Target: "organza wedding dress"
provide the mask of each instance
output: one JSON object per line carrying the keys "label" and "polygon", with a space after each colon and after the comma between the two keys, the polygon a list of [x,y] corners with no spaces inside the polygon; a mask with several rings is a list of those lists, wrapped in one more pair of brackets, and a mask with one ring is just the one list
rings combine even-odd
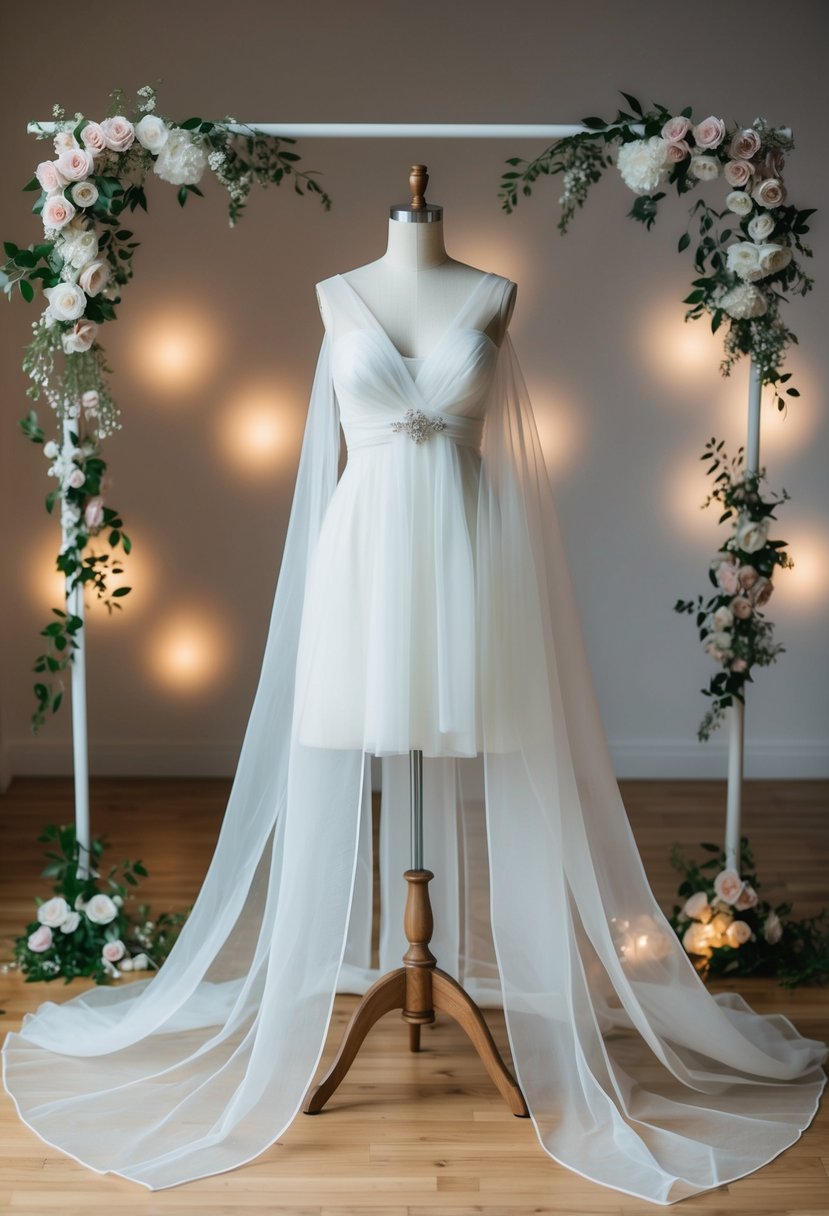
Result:
{"label": "organza wedding dress", "polygon": [[[408,748],[424,750],[425,861],[434,872],[435,954],[480,1002],[503,1004],[514,1066],[542,1148],[555,1160],[593,1181],[663,1206],[755,1171],[791,1145],[813,1119],[824,1085],[825,1044],[801,1037],[784,1015],[757,1015],[738,994],[709,994],[653,897],[631,832],[612,767],[531,404],[508,332],[497,347],[485,332],[512,284],[500,275],[482,273],[464,306],[427,357],[404,359],[350,282],[338,274],[318,284],[329,318],[314,377],[292,509],[260,677],[221,833],[199,897],[169,958],[154,977],[89,991],[61,1004],[46,1001],[4,1044],[4,1079],[23,1119],[44,1140],[97,1171],[115,1173],[156,1190],[240,1166],[268,1148],[296,1117],[320,1060],[336,990],[363,991],[377,973],[370,968],[371,850],[371,755],[382,757],[380,970],[397,966],[405,946],[400,926],[408,829]],[[338,481],[340,424],[349,459]]]}

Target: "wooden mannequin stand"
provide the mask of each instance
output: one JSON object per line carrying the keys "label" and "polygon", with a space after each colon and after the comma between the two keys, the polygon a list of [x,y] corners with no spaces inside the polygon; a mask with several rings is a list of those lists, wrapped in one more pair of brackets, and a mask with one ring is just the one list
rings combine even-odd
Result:
{"label": "wooden mannequin stand", "polygon": [[422,865],[422,751],[412,751],[410,755],[412,844],[412,868],[404,873],[408,888],[403,927],[410,946],[403,957],[404,966],[386,974],[376,981],[364,996],[353,1013],[338,1052],[328,1072],[320,1083],[308,1091],[303,1110],[308,1115],[318,1114],[346,1075],[368,1032],[378,1019],[391,1010],[400,1009],[409,1027],[409,1047],[412,1052],[420,1051],[420,1027],[434,1021],[436,1009],[446,1013],[455,1019],[469,1037],[494,1083],[514,1115],[528,1118],[527,1108],[517,1083],[505,1066],[479,1008],[452,977],[438,968],[429,947],[434,925],[427,883],[435,876]]}

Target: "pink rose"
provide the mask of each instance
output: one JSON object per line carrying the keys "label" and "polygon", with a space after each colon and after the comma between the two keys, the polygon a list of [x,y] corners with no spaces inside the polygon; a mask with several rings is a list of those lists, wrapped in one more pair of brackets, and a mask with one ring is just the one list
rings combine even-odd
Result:
{"label": "pink rose", "polygon": [[743,658],[736,657],[731,664],[731,670],[738,673],[745,671],[747,668],[747,661]]}
{"label": "pink rose", "polygon": [[93,156],[88,150],[77,149],[68,149],[60,153],[56,162],[56,169],[69,181],[81,181],[88,177],[93,168]]}
{"label": "pink rose", "polygon": [[89,152],[94,156],[98,156],[106,150],[107,144],[103,128],[99,123],[94,122],[90,122],[86,124],[81,132],[81,139]]}
{"label": "pink rose", "polygon": [[771,911],[764,922],[763,935],[769,944],[776,944],[782,936],[783,930],[782,922],[775,912]]}
{"label": "pink rose", "polygon": [[53,937],[51,928],[46,925],[41,925],[37,930],[28,937],[27,942],[29,949],[34,952],[39,953],[47,951],[52,945]]}
{"label": "pink rose", "polygon": [[730,155],[736,159],[750,160],[760,149],[761,141],[759,134],[753,128],[748,128],[736,132],[732,138],[729,150]]}
{"label": "pink rose", "polygon": [[782,182],[777,177],[768,177],[760,181],[752,192],[752,196],[758,204],[767,208],[772,208],[784,204],[786,197],[786,191]]}
{"label": "pink rose", "polygon": [[93,296],[99,293],[109,280],[110,270],[108,263],[98,258],[85,264],[78,279],[78,284],[88,296]]}
{"label": "pink rose", "polygon": [[716,572],[716,578],[719,583],[728,594],[734,595],[738,593],[739,589],[739,572],[740,568],[735,560],[722,562]]}
{"label": "pink rose", "polygon": [[736,871],[729,869],[725,869],[716,876],[714,883],[714,887],[717,897],[723,902],[733,906],[742,895],[745,884]]}
{"label": "pink rose", "polygon": [[731,601],[730,608],[734,615],[739,619],[748,619],[752,614],[753,610],[751,602],[744,596],[739,596]]}
{"label": "pink rose", "polygon": [[734,906],[738,910],[746,910],[755,906],[758,901],[758,896],[756,890],[746,883],[743,891]]}
{"label": "pink rose", "polygon": [[67,182],[54,161],[43,161],[37,167],[35,175],[42,189],[49,195],[62,189]]}
{"label": "pink rose", "polygon": [[749,925],[744,920],[736,919],[727,927],[726,936],[727,944],[734,948],[738,947],[751,939],[752,933]]}
{"label": "pink rose", "polygon": [[770,579],[759,576],[749,591],[749,597],[752,603],[755,607],[759,607],[765,604],[771,596],[773,590],[773,586]]}
{"label": "pink rose", "polygon": [[690,153],[690,148],[686,141],[682,140],[675,140],[667,143],[666,148],[666,159],[670,162],[678,162],[686,158]]}
{"label": "pink rose", "polygon": [[670,143],[677,143],[683,140],[691,127],[691,123],[689,119],[683,116],[670,118],[663,126],[661,133],[663,138]]}
{"label": "pink rose", "polygon": [[118,940],[109,942],[103,946],[102,955],[105,960],[111,963],[117,962],[125,956],[126,950],[123,941]]}
{"label": "pink rose", "polygon": [[727,162],[724,168],[724,175],[728,183],[735,188],[743,187],[752,179],[754,171],[752,166],[746,160],[732,160]]}
{"label": "pink rose", "polygon": [[711,115],[705,120],[694,127],[693,132],[694,140],[699,148],[716,148],[722,141],[725,135],[725,125],[722,120]]}
{"label": "pink rose", "polygon": [[116,116],[105,119],[100,125],[107,147],[118,152],[122,152],[128,149],[134,141],[135,137],[133,124],[123,116]]}
{"label": "pink rose", "polygon": [[768,151],[761,166],[761,172],[764,177],[769,178],[779,178],[785,165],[785,157],[783,153],[779,148],[775,148]]}
{"label": "pink rose", "polygon": [[751,588],[756,582],[759,577],[758,571],[753,567],[749,565],[743,565],[739,571],[739,580],[740,586],[744,589]]}
{"label": "pink rose", "polygon": [[76,321],[72,329],[62,335],[62,343],[64,351],[68,353],[86,351],[91,347],[97,332],[97,323],[85,318],[82,318]]}
{"label": "pink rose", "polygon": [[41,214],[41,218],[45,228],[51,228],[58,229],[64,227],[76,215],[76,210],[72,203],[61,193],[55,193],[48,196],[44,203]]}
{"label": "pink rose", "polygon": [[99,496],[93,496],[88,502],[85,508],[84,514],[84,518],[86,525],[89,529],[96,529],[100,528],[104,520],[103,507],[103,498]]}

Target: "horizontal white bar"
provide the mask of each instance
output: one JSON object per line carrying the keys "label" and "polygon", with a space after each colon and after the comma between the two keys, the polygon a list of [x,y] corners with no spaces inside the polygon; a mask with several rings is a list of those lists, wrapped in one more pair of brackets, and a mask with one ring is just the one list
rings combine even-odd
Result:
{"label": "horizontal white bar", "polygon": [[[395,123],[252,123],[248,124],[229,124],[229,130],[243,134],[251,127],[263,134],[296,138],[302,137],[357,138],[414,138],[555,139],[566,138],[587,129],[581,124],[542,124],[472,123],[447,124]],[[30,122],[26,131],[33,133],[40,129],[47,132],[54,131],[54,121],[45,121],[40,123]]]}

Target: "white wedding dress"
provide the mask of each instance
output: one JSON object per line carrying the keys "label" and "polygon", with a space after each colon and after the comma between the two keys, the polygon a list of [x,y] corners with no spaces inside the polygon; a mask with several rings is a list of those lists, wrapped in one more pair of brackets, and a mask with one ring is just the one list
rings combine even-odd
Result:
{"label": "white wedding dress", "polygon": [[[510,280],[484,273],[435,348],[421,360],[403,358],[352,286],[339,274],[320,283],[332,329],[323,336],[312,390],[292,509],[259,682],[219,840],[199,897],[169,958],[156,976],[42,1004],[3,1045],[4,1081],[26,1123],[43,1139],[97,1171],[112,1172],[156,1190],[240,1166],[268,1148],[296,1117],[319,1063],[336,990],[363,991],[378,973],[370,968],[371,889],[370,758],[382,756],[380,969],[396,967],[402,952],[402,871],[408,866],[408,748],[424,750],[425,862],[434,871],[435,954],[480,1002],[503,1004],[515,1070],[541,1145],[552,1158],[589,1179],[662,1206],[742,1177],[790,1146],[813,1119],[824,1085],[825,1044],[802,1037],[783,1015],[757,1015],[738,994],[709,994],[653,897],[631,832],[612,767],[532,409],[509,334],[497,348],[483,331],[501,307]],[[338,482],[340,424],[350,450]]]}

